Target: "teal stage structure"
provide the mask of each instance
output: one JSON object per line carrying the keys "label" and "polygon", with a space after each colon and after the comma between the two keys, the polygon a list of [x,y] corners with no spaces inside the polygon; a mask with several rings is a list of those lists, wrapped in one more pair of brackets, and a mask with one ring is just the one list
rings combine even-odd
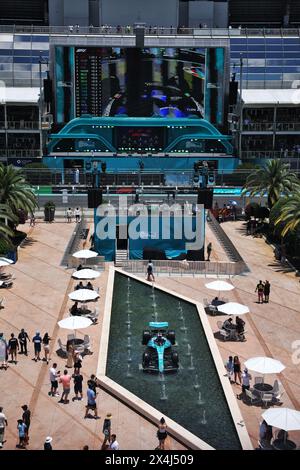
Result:
{"label": "teal stage structure", "polygon": [[[204,253],[205,223],[205,209],[200,209],[196,215],[176,215],[172,214],[168,217],[158,213],[146,215],[130,216],[118,216],[98,215],[95,209],[95,224],[94,249],[102,256],[104,256],[106,261],[114,261],[119,241],[123,244],[123,248],[127,246],[128,255],[129,259],[141,259],[145,258],[144,253],[155,253],[159,256],[151,255],[150,257],[154,259],[203,259]],[[123,233],[126,235],[124,240],[117,239],[121,231],[120,226],[123,226]]]}
{"label": "teal stage structure", "polygon": [[93,117],[89,115],[84,115],[79,118],[73,119],[56,134],[50,135],[50,142],[48,146],[48,154],[44,156],[43,162],[53,169],[64,169],[76,166],[88,172],[94,170],[98,162],[105,163],[107,172],[126,171],[136,171],[142,163],[144,171],[155,171],[193,169],[194,162],[201,160],[214,161],[216,170],[234,170],[238,163],[238,159],[233,154],[233,148],[230,142],[230,136],[224,135],[216,128],[206,120],[194,117],[186,118],[165,118],[161,117],[153,118],[127,117]]}

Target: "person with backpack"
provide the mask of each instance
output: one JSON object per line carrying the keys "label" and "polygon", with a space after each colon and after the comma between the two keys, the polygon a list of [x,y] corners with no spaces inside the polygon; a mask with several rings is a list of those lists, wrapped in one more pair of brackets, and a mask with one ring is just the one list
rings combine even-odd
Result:
{"label": "person with backpack", "polygon": [[258,294],[258,304],[263,303],[264,289],[264,285],[262,281],[260,280],[256,287],[255,292],[259,293]]}
{"label": "person with backpack", "polygon": [[152,260],[149,260],[147,267],[147,281],[152,281],[154,282],[155,280],[153,272],[153,265]]}

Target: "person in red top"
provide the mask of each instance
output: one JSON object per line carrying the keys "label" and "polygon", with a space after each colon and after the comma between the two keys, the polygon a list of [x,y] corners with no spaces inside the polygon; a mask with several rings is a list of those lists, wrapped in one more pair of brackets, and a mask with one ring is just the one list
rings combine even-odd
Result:
{"label": "person in red top", "polygon": [[71,382],[71,375],[69,375],[67,370],[64,370],[64,374],[60,377],[59,382],[62,383],[63,388],[63,392],[61,397],[60,402],[62,402],[65,404],[69,403],[68,402],[68,396],[70,392]]}

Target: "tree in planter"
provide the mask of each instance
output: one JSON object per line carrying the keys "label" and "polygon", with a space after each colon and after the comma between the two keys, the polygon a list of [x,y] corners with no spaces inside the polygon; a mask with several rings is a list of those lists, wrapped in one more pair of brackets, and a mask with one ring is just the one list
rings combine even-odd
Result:
{"label": "tree in planter", "polygon": [[43,219],[47,222],[51,222],[54,220],[55,212],[55,204],[51,201],[49,201],[45,204],[44,209],[44,213],[45,219]]}
{"label": "tree in planter", "polygon": [[278,159],[268,160],[264,167],[254,171],[249,175],[243,188],[242,195],[244,195],[249,192],[250,197],[257,196],[263,197],[266,192],[268,199],[268,206],[270,210],[274,205],[280,199],[281,195],[287,195],[292,191],[300,187],[298,178],[294,173],[290,172],[289,165],[284,163]]}

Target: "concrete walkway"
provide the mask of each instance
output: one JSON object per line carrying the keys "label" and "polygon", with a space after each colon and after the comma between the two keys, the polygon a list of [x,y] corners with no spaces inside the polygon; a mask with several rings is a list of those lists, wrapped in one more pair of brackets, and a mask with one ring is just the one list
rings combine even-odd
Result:
{"label": "concrete walkway", "polygon": [[[242,222],[227,222],[221,225],[250,268],[251,272],[243,276],[237,276],[230,280],[236,289],[223,294],[230,300],[247,305],[250,309],[250,313],[245,316],[247,335],[247,342],[224,342],[216,336],[216,340],[225,363],[229,355],[238,355],[242,362],[251,357],[258,356],[266,356],[278,359],[287,367],[279,376],[266,376],[265,381],[272,384],[276,378],[281,381],[285,392],[282,397],[283,405],[300,410],[300,344],[299,281],[290,270],[284,268],[274,260],[272,249],[264,240],[247,236]],[[206,280],[202,278],[163,278],[159,277],[157,283],[201,302],[205,298],[213,298],[213,291],[209,291],[205,286]],[[250,406],[239,401],[241,411],[254,446],[257,445],[258,431],[262,408],[258,406]],[[260,279],[264,281],[268,279],[271,284],[270,304],[258,304],[255,289],[256,285]],[[224,321],[226,316],[209,317],[213,332],[218,332],[217,321]],[[292,439],[300,446],[300,432],[290,432]],[[233,385],[234,391],[238,395],[241,391],[241,386]],[[296,358],[295,350],[296,341],[298,341],[298,361],[292,360]],[[260,374],[252,373],[253,377]]]}
{"label": "concrete walkway", "polygon": [[[34,363],[32,343],[29,343],[29,356],[18,355],[18,364],[10,364],[7,371],[0,369],[0,403],[8,419],[8,426],[6,430],[4,449],[15,449],[17,442],[17,421],[22,415],[21,405],[28,404],[32,414],[29,449],[42,449],[45,437],[49,435],[53,437],[53,449],[81,449],[85,445],[89,445],[90,449],[100,449],[103,438],[102,430],[103,420],[108,412],[112,413],[112,432],[116,433],[121,449],[153,449],[157,446],[156,427],[111,396],[100,390],[97,398],[99,419],[84,419],[86,399],[86,381],[97,369],[99,345],[107,279],[108,269],[92,284],[100,288],[100,298],[97,304],[100,310],[99,323],[84,330],[77,331],[76,335],[81,338],[86,334],[90,334],[93,354],[84,357],[82,371],[84,378],[84,401],[71,401],[74,396],[72,383],[69,404],[59,404],[59,397],[48,397],[50,388],[49,369],[53,362],[58,362],[58,369],[63,372],[67,360],[57,355],[59,337],[64,345],[67,340],[67,334],[73,331],[59,329],[57,322],[61,319],[68,316],[71,303],[66,295],[73,290],[76,283],[71,277],[71,271],[60,266],[64,251],[74,228],[74,224],[68,224],[61,221],[50,224],[40,222],[33,228],[22,226],[28,233],[28,237],[23,247],[19,249],[19,259],[17,264],[5,269],[6,273],[10,272],[15,276],[14,285],[10,290],[1,290],[1,297],[5,296],[5,308],[0,310],[0,329],[8,340],[11,333],[18,335],[21,328],[25,328],[31,339],[38,330],[43,336],[46,331],[51,337],[51,360],[49,365],[42,361]],[[183,449],[184,447],[169,437],[166,447],[173,449]],[[74,369],[68,369],[71,374]]]}

